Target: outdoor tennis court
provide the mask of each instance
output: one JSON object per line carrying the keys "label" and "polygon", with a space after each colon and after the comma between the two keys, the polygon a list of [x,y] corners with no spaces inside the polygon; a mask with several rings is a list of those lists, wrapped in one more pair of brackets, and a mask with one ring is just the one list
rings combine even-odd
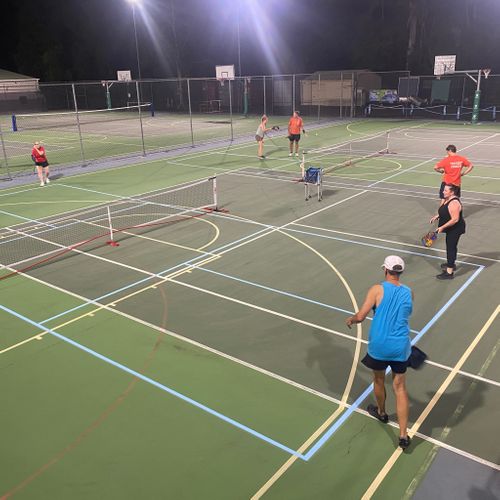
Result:
{"label": "outdoor tennis court", "polygon": [[[471,498],[495,498],[500,486],[499,424],[500,420],[500,364],[496,355],[500,345],[500,233],[497,226],[500,209],[500,129],[493,125],[477,127],[427,122],[360,120],[312,127],[302,140],[307,166],[330,167],[337,161],[328,147],[361,139],[369,142],[389,130],[389,153],[338,166],[324,176],[323,200],[304,200],[304,185],[298,181],[301,158],[288,157],[288,140],[278,133],[265,140],[265,161],[259,161],[249,124],[249,141],[153,161],[139,161],[120,168],[60,177],[43,189],[33,183],[0,190],[0,317],[3,325],[0,352],[1,376],[3,445],[0,454],[0,498],[187,498],[230,499],[431,498],[437,481],[468,492]],[[389,426],[382,425],[364,411],[372,400],[370,371],[359,363],[366,350],[370,320],[349,331],[344,320],[360,307],[369,286],[383,279],[381,264],[388,253],[402,256],[407,266],[402,281],[413,289],[412,340],[430,356],[422,371],[408,371],[411,446],[404,454],[397,446],[398,433],[393,392],[388,393]],[[430,249],[419,244],[438,205],[439,175],[431,169],[451,142],[476,166],[463,180],[462,198],[468,231],[460,241],[458,268],[454,279],[443,283],[434,279],[446,257],[443,238]],[[118,246],[108,244],[112,225]],[[14,270],[26,270],[3,280]]]}

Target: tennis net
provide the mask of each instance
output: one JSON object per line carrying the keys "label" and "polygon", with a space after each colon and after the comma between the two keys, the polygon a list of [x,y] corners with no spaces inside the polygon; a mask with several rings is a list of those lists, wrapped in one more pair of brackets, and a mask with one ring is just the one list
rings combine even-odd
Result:
{"label": "tennis net", "polygon": [[380,156],[389,152],[389,136],[388,132],[379,134],[350,141],[332,146],[323,147],[304,151],[304,162],[311,163],[323,169],[323,173],[327,174],[340,168],[350,166],[361,162],[368,159]]}
{"label": "tennis net", "polygon": [[79,122],[82,125],[118,121],[130,119],[135,120],[139,120],[139,112],[146,116],[154,116],[153,108],[150,102],[139,105],[133,105],[124,107],[116,108],[71,112],[44,113],[26,114],[16,114],[12,115],[12,131],[17,131],[36,130],[43,129],[58,128],[75,125]]}
{"label": "tennis net", "polygon": [[213,177],[166,191],[148,193],[139,197],[120,198],[111,203],[94,207],[84,211],[75,211],[38,220],[31,220],[18,225],[3,228],[0,233],[0,264],[9,269],[9,273],[0,277],[0,280],[19,272],[23,272],[72,252],[78,253],[82,247],[86,251],[109,244],[116,245],[118,241],[156,228],[163,225],[176,223],[204,215],[217,209],[216,178]]}

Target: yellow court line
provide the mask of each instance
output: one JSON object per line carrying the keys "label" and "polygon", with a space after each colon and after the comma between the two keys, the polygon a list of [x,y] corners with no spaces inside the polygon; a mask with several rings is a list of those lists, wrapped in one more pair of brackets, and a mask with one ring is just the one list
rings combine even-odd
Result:
{"label": "yellow court line", "polygon": [[[498,305],[472,342],[463,354],[450,373],[429,402],[409,431],[408,435],[413,436],[418,430],[438,401],[445,392],[461,368],[500,312],[500,305]],[[397,448],[373,481],[362,497],[362,500],[367,500],[371,498],[403,452],[401,448]]]}
{"label": "yellow court line", "polygon": [[[362,339],[362,326],[360,322],[356,326],[357,330],[355,350],[352,363],[351,368],[345,388],[338,407],[306,441],[299,447],[298,452],[302,455],[316,440],[336,419],[347,407],[347,401],[352,388],[356,371],[359,361]],[[333,264],[321,253],[306,243],[294,236],[280,230],[277,231],[296,241],[310,250],[328,265],[335,273],[341,281],[347,292],[353,305],[355,312],[359,309],[356,299],[349,285],[343,276]],[[256,500],[262,497],[285,472],[294,464],[298,457],[294,455],[289,458],[257,492],[252,496],[252,500]]]}
{"label": "yellow court line", "polygon": [[[112,308],[121,302],[148,290],[154,289],[160,284],[171,281],[172,279],[185,273],[192,272],[191,268],[181,269],[163,277],[156,275],[152,277],[156,277],[160,280],[148,286],[131,293],[118,299],[99,306],[88,312],[54,327],[50,330],[57,330],[69,325],[86,317],[91,316],[104,309],[107,310],[113,310]],[[34,340],[39,340],[50,331],[46,330],[18,343],[10,346],[0,351],[0,354],[7,352]],[[214,255],[197,263],[197,266],[204,265],[220,258],[220,255]]]}

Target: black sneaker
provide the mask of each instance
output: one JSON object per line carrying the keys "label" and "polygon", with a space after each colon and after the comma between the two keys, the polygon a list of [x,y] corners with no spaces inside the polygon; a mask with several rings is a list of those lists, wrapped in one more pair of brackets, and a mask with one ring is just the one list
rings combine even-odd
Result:
{"label": "black sneaker", "polygon": [[373,417],[386,424],[386,422],[387,424],[389,419],[387,414],[385,414],[381,415],[378,411],[378,410],[377,406],[370,404],[367,408],[368,413]]}
{"label": "black sneaker", "polygon": [[[442,263],[440,266],[441,269],[446,270],[448,267],[447,263]],[[456,265],[453,265],[452,269],[455,271],[457,267]]]}
{"label": "black sneaker", "polygon": [[404,450],[410,446],[411,440],[409,436],[405,437],[407,438],[399,438],[399,447],[403,449]]}
{"label": "black sneaker", "polygon": [[454,278],[454,273],[448,273],[445,269],[441,274],[437,275],[436,276],[437,279],[442,280],[449,280]]}

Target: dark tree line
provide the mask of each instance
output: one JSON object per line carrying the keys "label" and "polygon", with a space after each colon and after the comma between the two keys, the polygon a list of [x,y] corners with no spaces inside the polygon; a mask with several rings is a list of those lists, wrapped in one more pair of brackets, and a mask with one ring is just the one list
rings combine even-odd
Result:
{"label": "dark tree line", "polygon": [[[497,26],[500,15],[500,3],[496,0],[266,0],[264,8],[260,1],[260,19],[254,20],[246,0],[144,0],[147,18],[137,17],[143,77],[213,76],[215,64],[237,64],[236,18],[239,7],[241,53],[243,74],[295,73],[334,69],[410,70],[414,74],[432,73],[434,56],[441,54],[457,54],[458,67],[465,70],[491,66],[500,73],[500,30]],[[131,11],[126,0],[3,0],[4,27],[0,32],[3,47],[9,49],[0,52],[0,68],[40,77],[44,81],[115,79],[116,69],[130,69],[136,74],[135,49]],[[274,64],[265,56],[274,51]]]}

